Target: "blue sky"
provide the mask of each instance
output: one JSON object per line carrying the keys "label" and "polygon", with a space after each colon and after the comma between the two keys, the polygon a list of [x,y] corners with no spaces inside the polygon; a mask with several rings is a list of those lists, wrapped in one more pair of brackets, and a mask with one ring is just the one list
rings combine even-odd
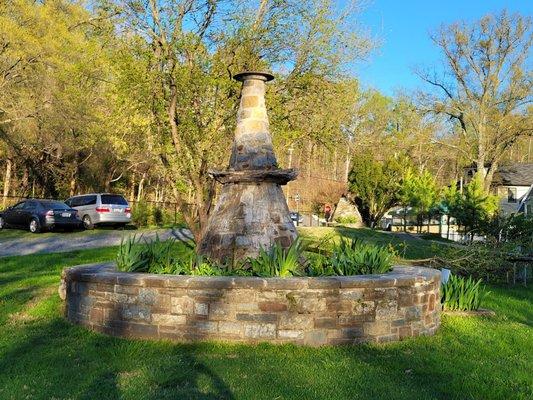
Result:
{"label": "blue sky", "polygon": [[523,15],[533,16],[533,0],[373,0],[368,0],[368,4],[360,16],[362,25],[381,41],[381,46],[371,56],[368,62],[358,65],[356,73],[364,87],[373,87],[380,90],[385,94],[392,95],[398,90],[412,90],[422,86],[421,82],[412,71],[412,67],[419,66],[438,67],[440,56],[438,49],[433,45],[429,38],[429,33],[439,27],[442,23],[448,24],[458,20],[474,21],[488,13],[497,12],[505,8],[512,12],[519,12]]}

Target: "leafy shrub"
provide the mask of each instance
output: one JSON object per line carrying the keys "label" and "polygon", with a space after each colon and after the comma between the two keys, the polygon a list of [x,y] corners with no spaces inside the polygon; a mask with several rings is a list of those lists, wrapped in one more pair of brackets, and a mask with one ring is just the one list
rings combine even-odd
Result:
{"label": "leafy shrub", "polygon": [[501,282],[505,280],[508,272],[512,270],[512,264],[508,261],[510,249],[491,243],[475,242],[464,246],[454,245],[444,246],[432,245],[432,252],[436,255],[430,264],[435,267],[444,267],[450,269],[454,274],[462,276],[470,276],[476,279],[483,279],[487,281],[497,282]]}
{"label": "leafy shrub", "polygon": [[206,258],[193,252],[186,254],[178,254],[175,250],[176,239],[161,241],[157,235],[154,241],[143,241],[133,236],[122,242],[117,255],[117,266],[120,271],[133,272],[145,272],[165,274],[213,276],[237,276],[286,277],[303,275],[312,276],[327,276],[383,273],[391,270],[392,260],[394,253],[385,248],[362,243],[355,240],[341,241],[340,245],[335,246],[332,255],[328,256],[321,253],[315,254],[309,254],[309,259],[304,262],[302,242],[298,239],[286,250],[277,242],[267,250],[261,249],[257,257],[251,257],[230,269],[224,265],[217,264]]}
{"label": "leafy shrub", "polygon": [[308,258],[306,269],[306,276],[333,276],[337,275],[334,270],[329,258],[324,255],[320,253],[315,254],[311,254]]}
{"label": "leafy shrub", "polygon": [[444,309],[454,311],[465,311],[478,310],[484,298],[489,294],[481,284],[481,279],[476,281],[472,277],[464,278],[459,276],[451,275],[447,283],[442,285],[441,303],[443,304]]}
{"label": "leafy shrub", "polygon": [[339,245],[334,246],[333,254],[330,262],[334,272],[338,275],[376,274],[389,272],[392,268],[393,255],[386,247],[382,247],[370,244],[366,244],[358,240],[352,239],[347,240],[342,239]]}
{"label": "leafy shrub", "polygon": [[139,201],[132,206],[132,223],[137,226],[140,227],[148,226],[150,218],[151,218],[149,205],[144,201]]}
{"label": "leafy shrub", "polygon": [[358,218],[356,216],[350,215],[352,216],[342,216],[336,217],[334,218],[335,222],[339,223],[340,224],[354,224],[359,222]]}
{"label": "leafy shrub", "polygon": [[163,211],[160,207],[156,206],[154,207],[153,208],[153,219],[155,224],[158,225],[163,225],[164,223],[164,215]]}
{"label": "leafy shrub", "polygon": [[253,274],[259,276],[268,277],[272,276],[285,277],[299,275],[301,271],[300,263],[299,261],[302,254],[301,240],[297,239],[291,245],[288,249],[284,249],[279,243],[274,243],[268,251],[261,249],[258,256],[254,258],[248,258],[246,263],[248,263]]}
{"label": "leafy shrub", "polygon": [[149,267],[149,260],[145,254],[145,248],[140,243],[141,238],[137,239],[135,235],[125,240],[122,238],[116,258],[117,268],[119,271],[130,272],[147,272]]}

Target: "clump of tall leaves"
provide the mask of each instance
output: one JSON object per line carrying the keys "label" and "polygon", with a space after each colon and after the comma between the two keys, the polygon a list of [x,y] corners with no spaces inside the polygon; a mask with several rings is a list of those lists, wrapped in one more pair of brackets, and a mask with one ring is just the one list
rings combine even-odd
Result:
{"label": "clump of tall leaves", "polygon": [[121,241],[116,258],[117,269],[120,271],[129,272],[147,272],[149,268],[149,260],[146,256],[146,249],[141,243],[141,238],[137,239],[136,234],[124,240],[124,237]]}
{"label": "clump of tall leaves", "polygon": [[359,240],[353,239],[342,239],[340,243],[333,246],[332,254],[328,256],[320,252],[310,255],[306,268],[306,272],[308,276],[341,276],[367,274],[376,274],[389,272],[392,268],[392,263],[395,256],[395,252],[389,248],[365,243]]}
{"label": "clump of tall leaves", "polygon": [[301,241],[298,239],[293,242],[289,248],[285,249],[280,244],[276,242],[267,250],[261,249],[257,257],[253,258],[248,258],[246,263],[250,265],[249,269],[252,271],[253,275],[266,277],[270,277],[274,276],[279,277],[286,277],[300,275],[302,271],[300,261],[302,254],[302,248]]}
{"label": "clump of tall leaves", "polygon": [[441,302],[443,305],[444,309],[452,311],[467,311],[478,310],[483,300],[489,293],[481,284],[482,280],[475,280],[471,277],[466,278],[454,275],[451,275],[449,280],[444,284],[442,286]]}
{"label": "clump of tall leaves", "polygon": [[122,240],[116,258],[117,270],[127,272],[143,272],[161,274],[208,276],[235,275],[251,275],[251,272],[239,269],[230,272],[225,266],[214,263],[210,260],[192,251],[186,254],[178,253],[175,239],[170,239],[165,241],[161,240],[158,235],[153,241],[142,240],[142,237],[138,238],[134,236]]}
{"label": "clump of tall leaves", "polygon": [[385,247],[368,244],[356,239],[342,239],[340,243],[334,247],[332,256],[330,261],[333,269],[336,275],[376,274],[389,272],[392,268],[393,254]]}

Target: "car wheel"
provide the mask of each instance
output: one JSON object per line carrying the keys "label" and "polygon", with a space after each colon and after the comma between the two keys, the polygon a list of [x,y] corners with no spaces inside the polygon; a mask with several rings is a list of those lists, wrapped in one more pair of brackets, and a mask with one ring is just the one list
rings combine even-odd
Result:
{"label": "car wheel", "polygon": [[39,233],[41,229],[38,219],[34,218],[32,218],[29,225],[29,229],[31,233]]}
{"label": "car wheel", "polygon": [[93,224],[91,219],[89,215],[84,215],[82,220],[85,229],[90,230],[94,228],[94,224]]}
{"label": "car wheel", "polygon": [[0,230],[4,228],[5,226],[5,222],[3,218],[4,217],[0,217]]}

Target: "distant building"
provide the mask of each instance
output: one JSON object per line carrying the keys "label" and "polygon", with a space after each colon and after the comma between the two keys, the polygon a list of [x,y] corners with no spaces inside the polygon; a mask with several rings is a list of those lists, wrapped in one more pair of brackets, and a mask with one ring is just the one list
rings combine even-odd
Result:
{"label": "distant building", "polygon": [[533,185],[532,185],[529,190],[526,194],[522,199],[519,205],[518,210],[518,211],[523,213],[527,215],[533,216]]}
{"label": "distant building", "polygon": [[[513,163],[502,166],[495,172],[491,186],[491,192],[500,198],[500,210],[507,215],[519,212],[524,212],[523,208],[526,207],[525,200],[530,197],[533,185],[533,163]],[[465,168],[464,183],[468,183],[477,172],[475,166]]]}

